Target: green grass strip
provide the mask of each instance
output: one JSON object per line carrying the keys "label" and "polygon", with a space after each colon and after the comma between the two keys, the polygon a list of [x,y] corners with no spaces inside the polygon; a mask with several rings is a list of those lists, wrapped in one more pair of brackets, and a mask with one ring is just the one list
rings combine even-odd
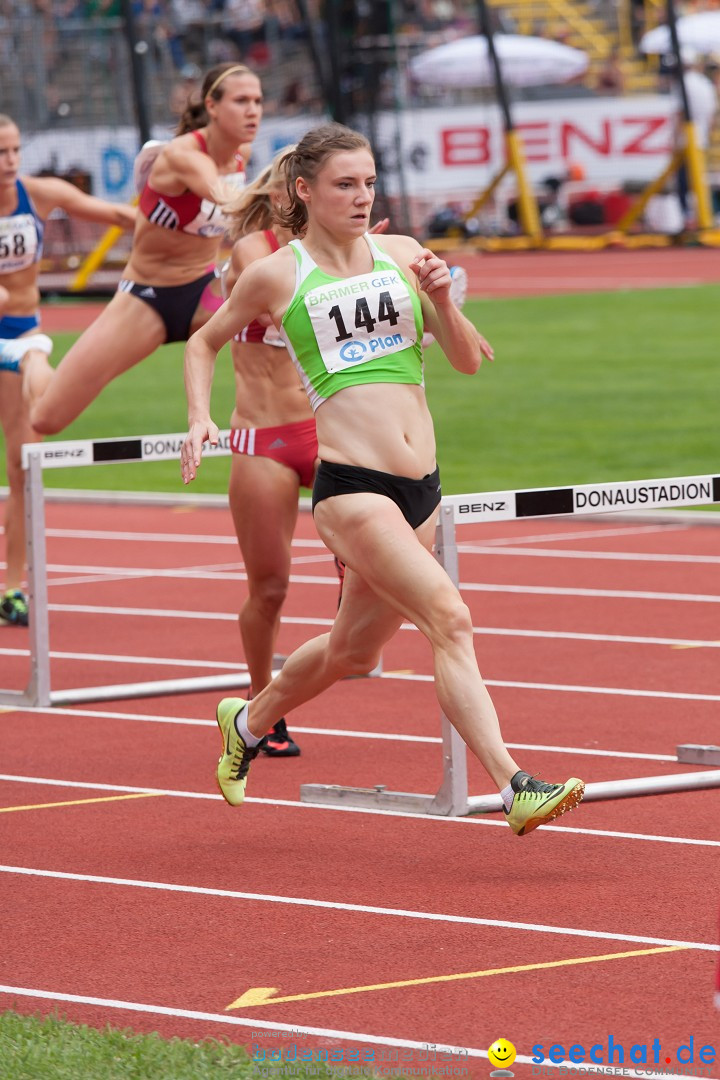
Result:
{"label": "green grass strip", "polygon": [[[716,473],[720,467],[717,408],[720,391],[717,324],[720,289],[713,285],[533,298],[469,301],[464,310],[495,347],[496,360],[471,378],[454,372],[435,345],[426,354],[426,378],[429,402],[434,416],[444,493],[457,493]],[[98,399],[59,439],[185,431],[187,423],[182,371],[183,345],[167,346],[107,387]],[[176,462],[46,471],[47,487],[184,492],[227,492],[229,458],[205,461],[193,486],[184,489]],[[217,362],[212,415],[220,427],[227,427],[235,396],[230,351],[224,348]],[[69,347],[73,335],[56,335],[58,357]]]}
{"label": "green grass strip", "polygon": [[[55,1015],[42,1018],[21,1015],[9,1010],[0,1015],[0,1076],[9,1080],[176,1080],[258,1080],[262,1077],[292,1076],[293,1080],[337,1080],[337,1072],[321,1061],[272,1064],[252,1060],[243,1047],[210,1040],[198,1042],[177,1038],[165,1039],[156,1033],[140,1034],[108,1027],[100,1031],[85,1025],[71,1023]],[[353,1068],[353,1077],[372,1076],[371,1072],[356,1072]]]}

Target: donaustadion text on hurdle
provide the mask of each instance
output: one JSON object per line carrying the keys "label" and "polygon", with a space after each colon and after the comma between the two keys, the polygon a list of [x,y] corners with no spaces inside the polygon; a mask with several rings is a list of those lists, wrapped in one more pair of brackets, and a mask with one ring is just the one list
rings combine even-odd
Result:
{"label": "donaustadion text on hurdle", "polygon": [[697,480],[686,482],[662,483],[647,482],[640,484],[619,484],[615,486],[581,487],[575,488],[575,510],[596,509],[604,507],[619,508],[639,505],[664,503],[681,505],[699,500],[711,501],[713,497],[713,486],[711,480]]}

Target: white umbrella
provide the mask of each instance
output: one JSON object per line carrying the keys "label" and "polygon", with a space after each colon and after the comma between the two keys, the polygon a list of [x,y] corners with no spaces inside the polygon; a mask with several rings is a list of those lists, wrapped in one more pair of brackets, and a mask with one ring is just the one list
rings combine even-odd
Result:
{"label": "white umbrella", "polygon": [[[707,11],[682,17],[677,20],[678,39],[681,47],[691,48],[698,53],[704,55],[720,50],[720,11]],[[669,27],[664,24],[649,31],[641,38],[640,45],[641,51],[652,54],[666,54],[672,51]]]}
{"label": "white umbrella", "polygon": [[[585,74],[589,61],[586,52],[538,37],[498,33],[494,35],[494,44],[504,79],[510,86],[521,87],[563,83]],[[419,54],[408,64],[412,79],[424,84],[455,88],[485,87],[494,85],[494,76],[485,35],[461,38]]]}

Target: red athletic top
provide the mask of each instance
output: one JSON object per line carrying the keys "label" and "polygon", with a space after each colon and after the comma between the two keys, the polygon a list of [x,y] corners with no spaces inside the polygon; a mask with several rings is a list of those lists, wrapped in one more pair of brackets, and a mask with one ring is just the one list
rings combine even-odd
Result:
{"label": "red athletic top", "polygon": [[[263,325],[254,319],[250,324],[241,331],[235,338],[236,341],[243,343],[247,342],[252,343],[269,343],[284,346],[284,342],[278,336],[274,328],[275,327]],[[272,230],[268,229],[263,231],[266,240],[270,248],[271,253],[277,251],[281,246]],[[265,342],[265,336],[271,330],[272,339],[279,338],[271,342]]]}
{"label": "red athletic top", "polygon": [[[226,224],[221,208],[210,200],[202,198],[189,190],[179,195],[170,195],[158,193],[146,181],[139,199],[139,207],[146,218],[158,227],[175,230],[205,238],[221,236],[226,232]],[[240,154],[236,154],[237,171],[224,179],[241,186],[245,181],[244,163]],[[198,131],[192,131],[203,153],[207,153],[207,145],[203,135]],[[161,145],[155,149],[155,158],[162,147]]]}

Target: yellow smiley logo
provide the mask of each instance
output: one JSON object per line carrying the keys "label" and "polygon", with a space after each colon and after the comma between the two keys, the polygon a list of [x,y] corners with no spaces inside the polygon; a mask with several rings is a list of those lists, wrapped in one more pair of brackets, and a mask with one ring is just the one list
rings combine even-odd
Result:
{"label": "yellow smiley logo", "polygon": [[513,1044],[504,1038],[499,1038],[488,1048],[488,1057],[491,1064],[499,1068],[507,1068],[512,1065],[516,1057],[516,1050]]}

